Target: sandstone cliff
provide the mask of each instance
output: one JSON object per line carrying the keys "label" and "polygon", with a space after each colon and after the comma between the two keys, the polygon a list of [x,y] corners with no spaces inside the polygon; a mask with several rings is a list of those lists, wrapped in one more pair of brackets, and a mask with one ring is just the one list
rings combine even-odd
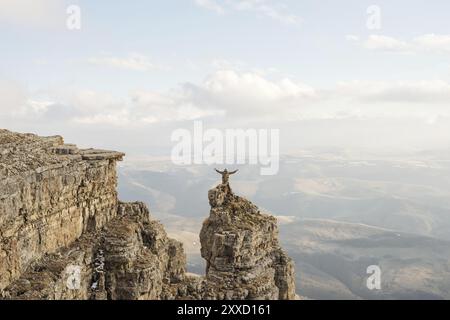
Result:
{"label": "sandstone cliff", "polygon": [[208,192],[212,210],[201,231],[202,256],[207,260],[206,277],[188,276],[185,272],[186,259],[181,243],[169,238],[160,223],[152,219],[146,206],[141,203],[120,203],[117,196],[116,162],[121,160],[124,155],[117,152],[89,149],[78,149],[75,145],[66,145],[61,137],[40,137],[30,134],[19,134],[0,129],[0,297],[12,299],[295,299],[294,269],[291,261],[279,246],[276,221],[273,217],[261,214],[254,204],[233,194],[229,186],[222,184]]}

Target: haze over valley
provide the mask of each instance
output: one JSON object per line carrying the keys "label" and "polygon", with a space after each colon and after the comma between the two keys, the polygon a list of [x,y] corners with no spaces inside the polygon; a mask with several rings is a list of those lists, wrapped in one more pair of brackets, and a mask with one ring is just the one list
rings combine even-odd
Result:
{"label": "haze over valley", "polygon": [[[246,197],[265,210],[277,216],[279,220],[281,241],[297,265],[297,291],[304,296],[315,299],[428,298],[450,298],[450,200],[450,160],[448,152],[397,154],[352,153],[345,151],[303,150],[300,154],[282,157],[279,175],[272,177],[260,177],[257,166],[243,166],[231,182],[234,191]],[[119,193],[124,200],[144,199],[150,206],[152,215],[161,220],[167,227],[170,234],[184,243],[187,252],[190,271],[196,273],[204,273],[197,234],[208,211],[207,190],[219,182],[219,177],[210,166],[174,166],[165,159],[141,159],[125,161],[119,169]],[[381,266],[383,274],[382,290],[369,291],[366,286],[366,267],[376,264]]]}

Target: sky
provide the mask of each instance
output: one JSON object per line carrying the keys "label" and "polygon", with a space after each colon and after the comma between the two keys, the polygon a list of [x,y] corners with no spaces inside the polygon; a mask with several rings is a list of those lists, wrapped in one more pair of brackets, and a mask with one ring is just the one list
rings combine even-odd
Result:
{"label": "sky", "polygon": [[171,133],[178,128],[192,129],[194,121],[202,120],[208,128],[255,128],[280,129],[282,153],[290,153],[302,148],[427,149],[450,149],[450,2],[443,0],[428,1],[302,0],[198,0],[132,1],[0,0],[0,127],[21,132],[32,132],[44,135],[63,135],[68,143],[122,150],[130,154],[166,155],[172,146]]}

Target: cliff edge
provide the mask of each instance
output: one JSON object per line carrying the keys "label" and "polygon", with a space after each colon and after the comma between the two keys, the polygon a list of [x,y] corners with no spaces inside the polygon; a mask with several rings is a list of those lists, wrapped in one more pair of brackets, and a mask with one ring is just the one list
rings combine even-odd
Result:
{"label": "cliff edge", "polygon": [[234,195],[228,184],[221,184],[209,191],[211,211],[201,230],[201,253],[208,263],[205,277],[188,275],[185,271],[186,259],[182,244],[168,237],[162,225],[152,218],[147,207],[142,203],[123,203],[118,200],[116,162],[123,159],[124,153],[94,149],[79,149],[75,145],[65,144],[61,136],[43,137],[0,130],[0,297],[4,299],[254,299],[295,299],[294,268],[291,260],[279,246],[276,218],[260,213],[257,207],[247,200]]}

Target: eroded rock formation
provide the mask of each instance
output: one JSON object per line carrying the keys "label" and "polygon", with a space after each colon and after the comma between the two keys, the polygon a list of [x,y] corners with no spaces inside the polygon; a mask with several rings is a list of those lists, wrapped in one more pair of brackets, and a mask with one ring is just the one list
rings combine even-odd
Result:
{"label": "eroded rock formation", "polygon": [[278,242],[278,231],[277,222],[274,217],[260,213],[259,209],[248,200],[233,194],[228,184],[222,184],[209,191],[208,197],[211,207],[210,216],[204,223],[200,235],[202,256],[207,262],[206,278],[209,287],[214,289],[205,296],[220,299],[295,299],[294,269],[292,261],[281,248]]}
{"label": "eroded rock formation", "polygon": [[255,205],[233,194],[228,184],[222,184],[208,192],[212,210],[201,231],[202,256],[207,260],[206,277],[185,275],[186,260],[182,244],[168,237],[161,224],[152,219],[146,206],[141,203],[120,203],[117,196],[116,162],[121,160],[124,155],[117,152],[89,149],[79,149],[74,145],[66,145],[61,137],[40,137],[30,134],[19,134],[0,129],[0,296],[8,299],[293,299],[295,295],[293,264],[279,246],[276,221],[273,217],[261,214]]}

